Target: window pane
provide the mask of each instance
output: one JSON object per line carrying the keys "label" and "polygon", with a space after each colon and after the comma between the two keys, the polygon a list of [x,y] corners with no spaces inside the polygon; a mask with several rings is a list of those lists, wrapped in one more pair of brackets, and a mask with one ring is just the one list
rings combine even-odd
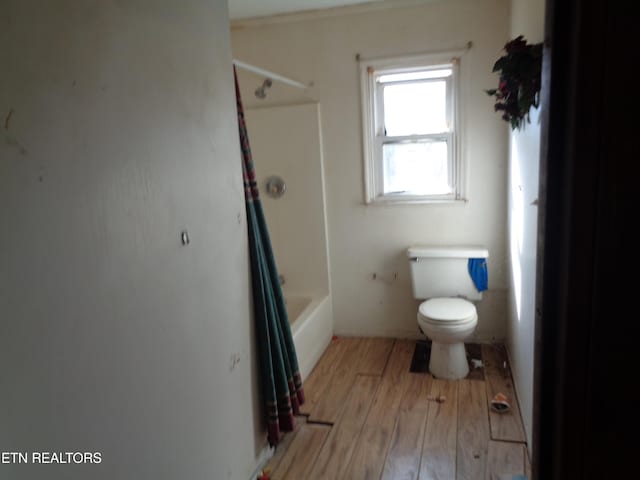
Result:
{"label": "window pane", "polygon": [[421,141],[410,143],[392,143],[383,145],[383,160],[384,194],[392,193],[418,195],[439,195],[452,193],[451,183],[449,180],[447,146],[446,141]]}
{"label": "window pane", "polygon": [[397,136],[448,132],[446,109],[446,81],[431,81],[384,86],[384,125],[387,136]]}
{"label": "window pane", "polygon": [[410,72],[390,74],[381,75],[378,79],[378,82],[382,83],[412,80],[417,80],[446,77],[452,75],[452,69],[439,69],[437,70],[423,70],[415,72]]}

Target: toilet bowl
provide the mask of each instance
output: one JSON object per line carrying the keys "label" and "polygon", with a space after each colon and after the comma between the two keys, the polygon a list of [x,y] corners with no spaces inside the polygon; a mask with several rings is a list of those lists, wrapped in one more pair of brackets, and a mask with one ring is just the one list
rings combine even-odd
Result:
{"label": "toilet bowl", "polygon": [[458,379],[466,377],[469,370],[464,341],[469,338],[476,328],[478,320],[476,309],[473,303],[462,298],[446,297],[435,297],[420,303],[417,316],[419,325],[422,331],[432,342],[429,364],[429,370],[436,378],[449,379]]}

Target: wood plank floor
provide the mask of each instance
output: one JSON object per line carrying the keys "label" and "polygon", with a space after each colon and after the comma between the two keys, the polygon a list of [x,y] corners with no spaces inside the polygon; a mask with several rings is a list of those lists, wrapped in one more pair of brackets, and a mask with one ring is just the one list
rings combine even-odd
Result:
{"label": "wood plank floor", "polygon": [[[507,480],[516,475],[528,474],[530,469],[522,424],[504,349],[499,346],[483,345],[484,380],[469,379],[454,381],[435,379],[428,373],[411,373],[409,369],[415,346],[415,341],[374,338],[339,337],[333,340],[304,385],[307,400],[302,408],[305,417],[299,417],[296,430],[285,435],[269,465],[272,479],[347,480]],[[499,414],[490,411],[489,402],[496,393],[504,393],[513,407],[509,412]],[[442,402],[435,400],[441,396],[445,398]]]}

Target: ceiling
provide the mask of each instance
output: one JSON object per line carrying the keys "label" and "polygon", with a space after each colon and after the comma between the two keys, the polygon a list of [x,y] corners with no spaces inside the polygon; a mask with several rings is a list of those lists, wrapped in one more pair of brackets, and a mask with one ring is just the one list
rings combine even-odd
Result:
{"label": "ceiling", "polygon": [[228,0],[230,17],[232,20],[236,20],[250,18],[305,11],[323,9],[346,6],[367,3],[380,3],[394,1],[392,0]]}

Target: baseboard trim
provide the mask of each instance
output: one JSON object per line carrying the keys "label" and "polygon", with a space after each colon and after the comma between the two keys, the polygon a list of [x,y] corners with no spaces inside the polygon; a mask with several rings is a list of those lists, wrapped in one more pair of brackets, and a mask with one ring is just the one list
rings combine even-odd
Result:
{"label": "baseboard trim", "polygon": [[258,456],[257,462],[257,466],[252,474],[249,478],[249,480],[257,480],[260,474],[274,455],[275,449],[266,445],[262,450]]}

